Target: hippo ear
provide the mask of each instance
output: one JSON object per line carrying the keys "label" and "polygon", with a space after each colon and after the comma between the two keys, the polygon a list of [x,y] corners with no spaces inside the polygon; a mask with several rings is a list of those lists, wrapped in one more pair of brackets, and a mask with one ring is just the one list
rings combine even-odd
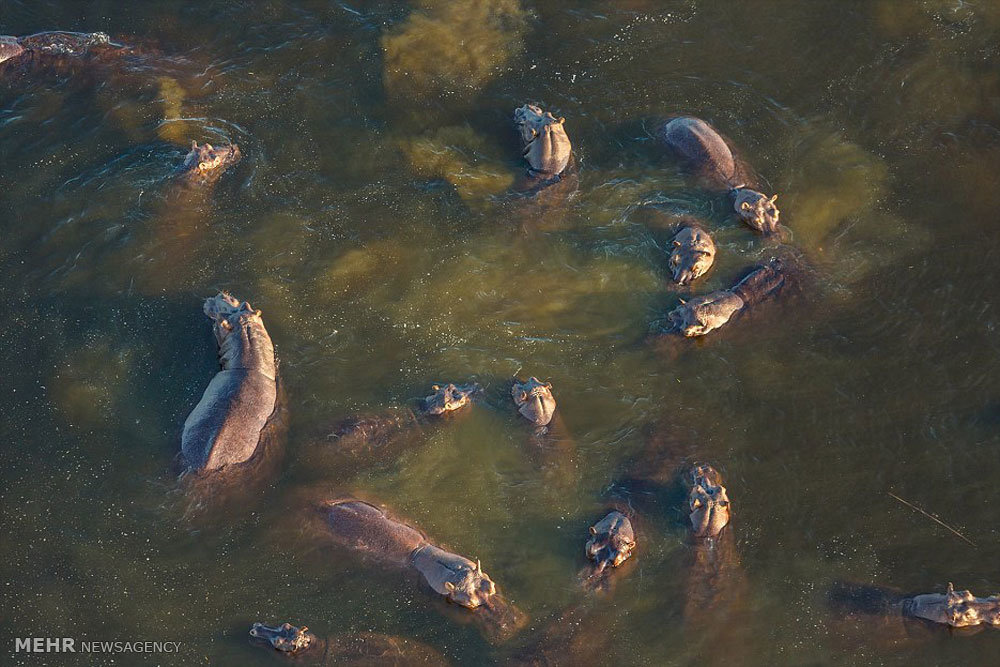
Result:
{"label": "hippo ear", "polygon": [[566,119],[563,117],[559,117],[558,122],[560,124],[564,124]]}
{"label": "hippo ear", "polygon": [[673,243],[673,247],[679,247],[681,244],[681,242],[676,240],[674,240]]}
{"label": "hippo ear", "polygon": [[193,150],[197,150],[198,147],[197,142],[196,140],[192,140],[191,145],[191,149]]}
{"label": "hippo ear", "polygon": [[526,401],[528,396],[526,392],[525,391],[521,391],[520,396],[518,400],[522,402]]}
{"label": "hippo ear", "polygon": [[476,572],[481,574],[482,572],[481,563],[479,559],[477,558],[476,562],[476,566],[475,570]]}
{"label": "hippo ear", "polygon": [[687,301],[682,298],[679,298],[679,301],[681,305],[686,305]]}
{"label": "hippo ear", "polygon": [[449,592],[453,592],[455,590],[455,586],[452,582],[448,581],[445,581],[444,584],[445,589]]}
{"label": "hippo ear", "polygon": [[207,143],[206,142],[205,147],[208,151],[210,151],[214,150],[211,144]]}
{"label": "hippo ear", "polygon": [[742,201],[741,209],[744,210],[751,210],[751,206],[748,202],[744,201],[743,203]]}
{"label": "hippo ear", "polygon": [[772,203],[776,202],[778,196],[779,195],[775,194],[770,198],[770,202]]}
{"label": "hippo ear", "polygon": [[219,327],[228,331],[232,329],[232,325],[230,323],[227,319],[221,319],[218,321]]}
{"label": "hippo ear", "polygon": [[435,384],[436,385],[432,385],[432,391],[436,391],[435,392],[440,390],[440,386]]}
{"label": "hippo ear", "polygon": [[597,530],[595,526],[590,526],[589,531],[591,535],[595,535],[597,534]]}

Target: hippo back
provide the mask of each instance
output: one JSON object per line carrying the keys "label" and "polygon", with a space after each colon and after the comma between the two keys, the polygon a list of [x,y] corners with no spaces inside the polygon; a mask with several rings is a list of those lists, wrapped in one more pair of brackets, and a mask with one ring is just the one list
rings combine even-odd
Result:
{"label": "hippo back", "polygon": [[0,36],[0,63],[10,60],[19,56],[25,52],[24,48],[15,37],[7,36]]}
{"label": "hippo back", "polygon": [[54,31],[40,33],[20,38],[19,43],[26,49],[33,52],[57,56],[70,56],[77,57],[85,55],[94,47],[107,46],[112,43],[107,33],[82,33]]}
{"label": "hippo back", "polygon": [[710,183],[730,189],[743,187],[745,178],[742,167],[729,146],[719,133],[705,121],[690,116],[672,119],[663,126],[661,137],[666,146],[675,153],[685,162],[685,166],[697,176],[704,179]]}
{"label": "hippo back", "polygon": [[732,292],[739,296],[747,306],[752,308],[777,296],[786,283],[787,273],[780,261],[774,261],[753,271],[732,288]]}
{"label": "hippo back", "polygon": [[336,542],[381,560],[403,567],[408,564],[412,553],[427,542],[423,533],[403,523],[390,518],[383,510],[363,501],[352,499],[327,501],[321,507],[330,533]]}

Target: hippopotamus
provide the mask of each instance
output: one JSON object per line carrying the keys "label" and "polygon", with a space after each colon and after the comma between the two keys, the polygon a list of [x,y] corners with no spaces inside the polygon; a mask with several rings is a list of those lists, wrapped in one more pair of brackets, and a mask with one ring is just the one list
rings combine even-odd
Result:
{"label": "hippopotamus", "polygon": [[514,111],[514,121],[521,139],[523,156],[529,164],[529,174],[546,179],[558,179],[567,168],[572,156],[572,146],[564,128],[565,118],[556,118],[549,112],[545,112],[538,106],[526,104]]}
{"label": "hippopotamus", "polygon": [[62,57],[81,57],[93,52],[95,48],[114,46],[109,36],[104,32],[88,33],[53,31],[39,33],[24,37],[0,36],[0,63],[10,62],[19,64],[46,59]]}
{"label": "hippopotamus", "polygon": [[556,402],[552,393],[552,383],[541,383],[537,378],[531,377],[523,383],[516,379],[512,388],[512,396],[520,414],[537,427],[544,428],[551,422],[556,408]]}
{"label": "hippopotamus", "polygon": [[585,571],[584,580],[591,588],[602,588],[601,578],[609,568],[617,568],[630,558],[636,545],[635,533],[630,519],[621,512],[614,510],[589,528],[589,537],[585,545],[585,555],[592,565]]}
{"label": "hippopotamus", "polygon": [[681,286],[688,285],[702,276],[710,269],[714,262],[716,251],[715,243],[707,231],[697,226],[684,225],[671,240],[672,249],[669,258],[669,265],[674,281]]}
{"label": "hippopotamus", "polygon": [[774,260],[768,264],[757,267],[730,289],[720,290],[687,301],[681,300],[680,306],[667,314],[671,327],[664,333],[679,333],[686,337],[702,336],[727,324],[735,315],[749,312],[756,307],[777,297],[788,282],[790,274],[784,263],[779,260]]}
{"label": "hippopotamus", "polygon": [[690,117],[680,117],[667,121],[660,130],[660,138],[667,147],[683,161],[685,167],[710,187],[728,190],[735,211],[749,227],[766,235],[777,234],[779,227],[779,211],[776,205],[777,195],[767,196],[753,187],[746,167],[723,137],[710,125],[701,119]]}
{"label": "hippopotamus", "polygon": [[249,632],[253,644],[272,648],[285,656],[294,657],[296,664],[352,665],[395,665],[399,666],[422,665],[448,665],[442,655],[432,648],[416,641],[374,633],[361,633],[330,637],[325,639],[317,637],[304,626],[300,628],[287,623],[271,626],[256,621]]}
{"label": "hippopotamus", "polygon": [[415,409],[398,409],[390,410],[382,414],[352,417],[341,422],[329,437],[336,442],[336,447],[342,452],[360,454],[383,448],[404,429],[410,426],[417,426],[431,419],[437,420],[447,415],[452,414],[471,404],[482,391],[478,383],[473,382],[462,386],[451,383],[432,386],[432,394],[421,400]]}
{"label": "hippopotamus", "polygon": [[211,472],[247,463],[258,454],[264,428],[275,412],[277,401],[277,366],[272,342],[264,326],[260,311],[224,292],[205,300],[203,311],[212,321],[214,333],[219,350],[221,369],[212,379],[198,404],[186,419],[182,433],[181,456],[188,471]]}
{"label": "hippopotamus", "polygon": [[944,593],[905,593],[892,588],[837,580],[828,590],[826,600],[835,615],[833,620],[848,619],[850,624],[838,624],[845,639],[853,644],[860,640],[870,641],[879,645],[901,639],[930,638],[941,626],[953,633],[964,635],[975,634],[985,628],[1000,628],[1000,596],[977,597],[969,591],[957,591],[950,582]]}
{"label": "hippopotamus", "polygon": [[178,181],[187,185],[208,186],[214,185],[228,168],[239,162],[242,157],[239,147],[235,144],[217,147],[207,143],[200,145],[192,139],[192,145],[183,162],[177,169],[176,176]]}
{"label": "hippopotamus", "polygon": [[483,570],[480,563],[432,544],[422,532],[390,516],[380,508],[360,500],[349,498],[326,501],[318,506],[326,528],[326,534],[335,542],[391,567],[415,571],[430,588],[448,601],[475,612],[488,637],[495,640],[507,639],[523,625],[527,618],[512,605],[499,596],[494,582]]}
{"label": "hippopotamus", "polygon": [[726,488],[722,484],[721,475],[711,465],[696,465],[690,473],[690,486],[688,495],[689,515],[693,536],[697,538],[716,538],[729,523],[731,507]]}

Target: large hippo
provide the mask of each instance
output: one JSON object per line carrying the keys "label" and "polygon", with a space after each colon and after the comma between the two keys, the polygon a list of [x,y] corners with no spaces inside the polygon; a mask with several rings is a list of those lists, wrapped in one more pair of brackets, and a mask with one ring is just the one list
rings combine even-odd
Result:
{"label": "large hippo", "polygon": [[843,582],[836,582],[828,594],[828,600],[835,609],[844,613],[875,615],[890,618],[918,619],[953,628],[975,628],[979,626],[1000,627],[1000,595],[977,597],[967,590],[956,591],[950,582],[945,593],[936,593],[907,595],[887,588]]}
{"label": "large hippo", "polygon": [[730,289],[716,291],[687,301],[681,300],[681,304],[667,315],[671,326],[664,333],[677,333],[687,337],[695,337],[702,336],[725,325],[738,314],[744,314],[763,304],[776,298],[790,280],[790,273],[785,263],[779,260],[773,260],[769,264],[757,267]]}
{"label": "large hippo", "polygon": [[205,300],[203,311],[213,321],[213,331],[218,345],[221,369],[212,379],[199,402],[185,422],[182,436],[181,453],[183,462],[189,472],[211,472],[247,463],[259,453],[263,430],[275,411],[277,400],[277,370],[272,342],[264,326],[260,311],[224,292]]}
{"label": "large hippo", "polygon": [[343,420],[327,437],[338,451],[352,455],[369,455],[375,451],[385,452],[387,446],[405,429],[419,426],[457,412],[470,405],[481,392],[480,384],[473,382],[464,385],[448,384],[431,386],[433,393],[421,400],[414,409],[393,409],[380,414],[356,416]]}
{"label": "large hippo", "polygon": [[90,33],[53,31],[39,33],[24,37],[0,36],[0,63],[24,65],[49,59],[68,57],[76,58],[85,56],[98,50],[116,47],[108,35],[102,32]]}
{"label": "large hippo", "polygon": [[498,595],[496,585],[483,570],[480,563],[433,545],[422,532],[390,516],[374,505],[357,499],[338,499],[321,503],[319,509],[328,535],[335,542],[387,566],[415,571],[432,590],[449,601],[476,612],[475,619],[480,622],[487,637],[494,641],[502,641],[513,635],[526,621],[526,616]]}
{"label": "large hippo", "polygon": [[308,631],[308,627],[299,628],[288,623],[272,626],[257,622],[253,624],[249,632],[253,644],[272,648],[284,655],[294,659],[295,664],[362,666],[390,665],[400,667],[422,665],[447,665],[448,663],[442,655],[429,646],[412,640],[375,633],[361,633],[321,638]]}
{"label": "large hippo", "polygon": [[664,144],[683,161],[686,168],[711,187],[728,190],[735,211],[744,222],[753,229],[768,235],[776,233],[779,227],[779,211],[776,205],[777,194],[769,197],[754,188],[747,168],[722,136],[710,125],[701,119],[690,117],[679,117],[666,122],[660,130],[660,136]]}
{"label": "large hippo", "polygon": [[562,220],[565,201],[578,187],[579,181],[571,144],[565,129],[565,118],[558,118],[534,105],[526,104],[514,111],[514,121],[521,147],[522,155],[528,164],[528,168],[522,177],[516,179],[513,188],[513,199],[514,207],[509,216],[512,220],[520,221],[526,229],[534,229],[542,221],[548,226]]}

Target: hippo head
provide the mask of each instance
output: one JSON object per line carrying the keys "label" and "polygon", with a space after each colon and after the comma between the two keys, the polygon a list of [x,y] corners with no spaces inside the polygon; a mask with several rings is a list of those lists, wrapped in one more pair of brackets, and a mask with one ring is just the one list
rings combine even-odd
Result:
{"label": "hippo head", "polygon": [[668,314],[668,319],[671,324],[671,330],[678,332],[687,337],[695,337],[704,335],[726,324],[735,313],[743,308],[744,302],[738,295],[728,290],[721,290],[686,301],[681,300],[681,305]]}
{"label": "hippo head", "polygon": [[515,381],[512,391],[513,398],[521,415],[538,426],[546,426],[552,419],[556,406],[556,402],[551,391],[552,383],[541,383],[536,377],[530,377],[526,382],[522,383]]}
{"label": "hippo head", "polygon": [[472,567],[463,565],[453,569],[454,578],[443,583],[445,594],[448,600],[468,608],[474,609],[488,602],[497,592],[495,584],[487,574],[483,572],[478,559]]}
{"label": "hippo head", "polygon": [[0,63],[10,60],[19,56],[25,51],[24,47],[20,44],[17,38],[9,36],[0,36]]}
{"label": "hippo head", "polygon": [[699,537],[717,537],[730,520],[730,503],[726,489],[722,484],[720,474],[710,465],[700,465],[695,467],[691,474],[691,488],[689,494],[690,519],[694,536]]}
{"label": "hippo head", "polygon": [[1000,626],[1000,596],[995,595],[985,598],[977,598],[968,590],[956,592],[950,582],[946,594],[930,594],[918,595],[906,601],[904,612],[909,615],[958,628],[976,626],[982,624]]}
{"label": "hippo head", "polygon": [[590,527],[590,536],[585,547],[587,558],[595,562],[595,574],[599,574],[607,567],[617,567],[626,561],[630,556],[636,544],[632,526],[628,518],[620,512],[613,511],[596,524]]}
{"label": "hippo head", "polygon": [[207,143],[199,146],[196,141],[192,141],[192,146],[179,170],[180,177],[189,182],[200,185],[213,184],[231,166],[239,162],[242,156],[238,145],[232,144],[216,148]]}
{"label": "hippo head", "polygon": [[553,176],[557,176],[565,170],[571,157],[572,147],[564,128],[565,118],[558,118],[534,105],[527,104],[514,111],[514,121],[521,139],[523,155],[528,162],[532,172]]}
{"label": "hippo head", "polygon": [[279,626],[271,627],[255,621],[249,632],[250,636],[258,642],[265,642],[275,649],[288,654],[295,654],[308,648],[315,639],[315,636],[307,632],[307,627],[298,628],[286,622]]}
{"label": "hippo head", "polygon": [[444,386],[434,385],[432,388],[435,393],[424,399],[424,411],[430,415],[438,415],[457,410],[469,404],[473,396],[481,389],[477,383],[461,386],[457,386],[450,383]]}
{"label": "hippo head", "polygon": [[218,343],[221,349],[232,331],[252,323],[262,324],[261,311],[253,309],[249,302],[242,302],[226,292],[220,292],[217,296],[206,299],[203,309],[206,315],[214,321],[213,329]]}
{"label": "hippo head", "polygon": [[716,251],[714,242],[705,230],[695,227],[684,227],[675,236],[672,241],[672,251],[669,258],[669,265],[675,282],[680,285],[686,285],[697,279],[706,273],[713,264]]}
{"label": "hippo head", "polygon": [[740,188],[735,191],[734,208],[744,222],[753,229],[767,235],[777,233],[779,220],[779,211],[775,203],[777,199],[777,193],[769,198],[760,192],[746,188]]}

